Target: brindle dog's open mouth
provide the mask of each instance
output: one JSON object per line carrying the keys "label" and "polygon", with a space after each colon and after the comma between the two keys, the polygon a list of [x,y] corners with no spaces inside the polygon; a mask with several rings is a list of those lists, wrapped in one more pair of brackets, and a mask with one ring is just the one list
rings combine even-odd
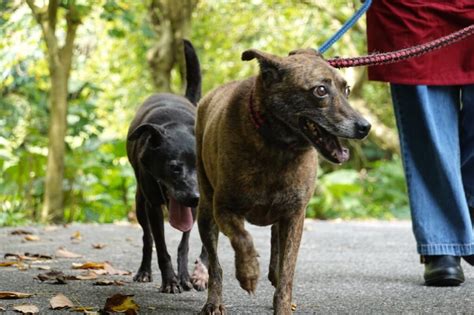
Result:
{"label": "brindle dog's open mouth", "polygon": [[340,164],[348,160],[350,156],[349,149],[342,146],[338,138],[330,133],[322,127],[312,120],[306,117],[300,117],[299,122],[300,129],[318,151],[325,158],[331,162],[335,163]]}

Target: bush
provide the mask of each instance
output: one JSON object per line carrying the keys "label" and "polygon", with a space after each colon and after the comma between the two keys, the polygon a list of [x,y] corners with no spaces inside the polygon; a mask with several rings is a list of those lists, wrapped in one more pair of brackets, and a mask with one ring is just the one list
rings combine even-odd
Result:
{"label": "bush", "polygon": [[337,170],[327,174],[323,173],[319,175],[315,193],[308,206],[307,217],[322,219],[331,219],[340,218],[344,219],[365,218],[390,219],[409,219],[409,209],[405,181],[401,161],[398,157],[391,160],[381,160],[370,163],[370,167],[359,171],[348,169]]}

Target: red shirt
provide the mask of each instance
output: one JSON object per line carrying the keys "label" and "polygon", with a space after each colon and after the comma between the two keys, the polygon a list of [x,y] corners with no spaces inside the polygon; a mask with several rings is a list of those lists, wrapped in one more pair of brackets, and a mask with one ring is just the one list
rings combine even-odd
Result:
{"label": "red shirt", "polygon": [[[393,51],[425,43],[466,27],[474,23],[474,0],[374,0],[367,14],[367,24],[368,46],[369,53]],[[474,34],[461,41],[425,55],[389,65],[369,67],[369,79],[401,84],[440,85],[457,85],[474,83]]]}

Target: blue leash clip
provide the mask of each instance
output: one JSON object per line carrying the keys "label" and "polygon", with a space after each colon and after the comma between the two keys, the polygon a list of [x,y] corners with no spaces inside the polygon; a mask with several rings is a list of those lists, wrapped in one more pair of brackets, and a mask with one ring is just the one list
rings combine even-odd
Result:
{"label": "blue leash clip", "polygon": [[365,0],[365,1],[362,7],[343,25],[340,30],[339,30],[328,40],[319,48],[319,52],[322,54],[326,51],[338,40],[359,20],[362,15],[366,13],[372,3],[372,0]]}

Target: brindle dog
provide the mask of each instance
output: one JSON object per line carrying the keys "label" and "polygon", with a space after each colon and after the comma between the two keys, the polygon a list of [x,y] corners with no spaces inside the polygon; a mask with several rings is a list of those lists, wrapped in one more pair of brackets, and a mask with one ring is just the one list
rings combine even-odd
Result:
{"label": "brindle dog", "polygon": [[317,151],[328,160],[335,163],[341,163],[349,159],[349,151],[340,144],[339,138],[362,139],[369,133],[370,125],[362,116],[349,106],[348,99],[349,89],[345,80],[315,50],[301,49],[293,52],[287,57],[280,57],[255,50],[246,50],[242,56],[243,60],[257,59],[260,65],[260,75],[245,80],[226,84],[212,91],[199,103],[196,124],[197,166],[200,197],[198,208],[198,221],[200,236],[209,255],[209,272],[208,299],[200,314],[226,314],[222,298],[222,271],[217,254],[217,245],[219,230],[228,237],[235,252],[236,277],[242,288],[250,293],[255,293],[259,272],[258,254],[249,233],[245,230],[244,220],[259,226],[272,225],[271,248],[271,259],[268,278],[276,289],[273,304],[275,314],[290,314],[294,271],[301,238],[306,206],[313,193],[316,177]]}

